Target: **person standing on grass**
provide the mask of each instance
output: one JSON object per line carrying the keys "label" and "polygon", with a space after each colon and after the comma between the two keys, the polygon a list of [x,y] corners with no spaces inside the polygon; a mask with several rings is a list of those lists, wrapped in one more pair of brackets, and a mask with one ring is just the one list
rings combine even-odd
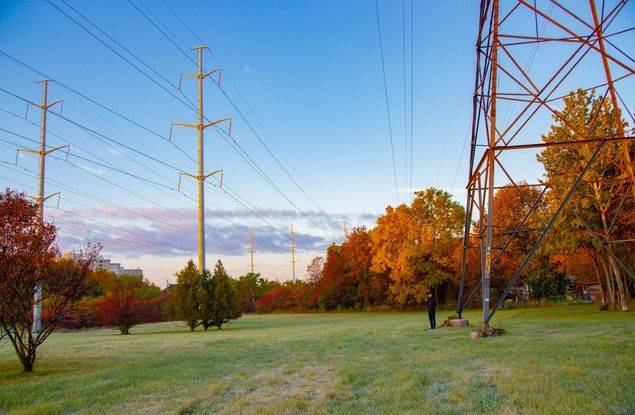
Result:
{"label": "person standing on grass", "polygon": [[435,329],[436,325],[436,307],[437,303],[432,293],[429,293],[426,302],[427,311],[429,319],[431,329]]}

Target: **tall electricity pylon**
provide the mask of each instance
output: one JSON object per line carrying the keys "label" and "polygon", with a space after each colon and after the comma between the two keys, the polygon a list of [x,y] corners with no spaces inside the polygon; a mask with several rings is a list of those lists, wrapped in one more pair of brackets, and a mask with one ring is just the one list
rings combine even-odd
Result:
{"label": "tall electricity pylon", "polygon": [[[481,0],[476,47],[476,68],[472,108],[471,146],[467,187],[466,215],[458,308],[458,317],[480,287],[482,296],[483,324],[487,326],[517,282],[549,231],[566,206],[588,169],[606,143],[619,143],[622,149],[623,176],[632,194],[635,199],[635,181],[628,146],[635,136],[624,131],[621,120],[623,113],[633,117],[618,90],[635,72],[629,64],[634,60],[619,45],[620,38],[632,28],[609,28],[613,23],[628,25],[629,19],[618,19],[627,2],[620,0],[602,3],[601,16],[597,12],[595,0],[567,2],[556,0],[540,2],[528,0]],[[551,146],[585,147],[590,150],[582,169],[571,180],[571,185],[544,226],[537,229],[526,226],[532,216],[540,223],[536,213],[550,183],[539,180],[526,180],[514,170],[523,151],[536,163],[536,152]],[[560,115],[559,111],[571,90],[577,88],[596,91],[603,101],[607,98],[615,112],[616,135],[601,137],[592,135],[596,125],[589,126],[588,131],[580,131]],[[497,222],[494,201],[495,191],[502,187],[501,180],[516,189],[529,186],[541,188],[540,194],[531,205],[521,221],[512,228]],[[490,308],[490,284],[492,270],[518,234],[529,235],[533,240],[531,247],[521,260],[506,288]],[[465,276],[469,249],[479,249],[481,279],[465,297]],[[569,141],[545,142],[536,139],[547,130],[551,119],[564,123],[575,133]],[[470,246],[472,223],[477,227],[473,238],[478,240],[478,246]],[[499,247],[492,244],[495,237],[502,242]],[[590,114],[594,124],[599,113]],[[533,69],[534,60],[540,62]]]}
{"label": "tall electricity pylon", "polygon": [[254,229],[250,228],[249,240],[250,244],[250,270],[251,274],[254,274],[254,239],[253,230]]}
{"label": "tall electricity pylon", "polygon": [[[32,102],[27,102],[27,112],[29,104],[41,110],[40,137],[40,149],[21,148],[17,150],[18,154],[21,151],[39,155],[38,192],[36,199],[39,229],[42,229],[44,220],[44,202],[50,198],[60,194],[58,192],[45,196],[45,164],[46,156],[55,151],[65,148],[69,149],[69,144],[47,149],[46,138],[46,133],[47,111],[62,101],[58,100],[48,103],[48,83],[51,79],[43,79],[37,82],[42,85],[42,94],[41,103],[37,104]],[[41,328],[41,305],[43,293],[41,284],[36,287],[34,297],[33,320],[32,332],[39,332]],[[16,164],[17,162],[17,153],[16,155]]]}
{"label": "tall electricity pylon", "polygon": [[295,259],[295,237],[296,233],[295,233],[293,224],[291,225],[290,238],[290,244],[291,262],[290,260],[292,267],[292,279],[295,283],[296,277],[296,263],[299,261]]}
{"label": "tall electricity pylon", "polygon": [[[191,49],[197,51],[198,57],[198,69],[197,73],[185,73],[181,75],[179,82],[180,89],[183,77],[188,77],[197,80],[198,98],[198,107],[197,109],[198,119],[196,124],[179,122],[172,123],[169,136],[170,140],[172,136],[172,130],[174,126],[181,126],[196,129],[198,133],[198,173],[194,174],[183,172],[179,174],[179,180],[178,189],[180,190],[181,177],[186,176],[197,180],[197,204],[198,212],[197,235],[198,268],[200,272],[206,269],[205,256],[205,212],[204,189],[204,183],[207,178],[220,172],[221,176],[220,182],[222,187],[222,169],[215,169],[206,174],[204,168],[204,132],[206,128],[224,122],[229,122],[228,134],[231,135],[231,118],[222,118],[207,122],[204,115],[203,104],[203,80],[216,72],[220,73],[220,68],[215,68],[208,72],[204,72],[203,63],[203,51],[209,47],[202,45]],[[220,75],[217,82],[220,83]]]}

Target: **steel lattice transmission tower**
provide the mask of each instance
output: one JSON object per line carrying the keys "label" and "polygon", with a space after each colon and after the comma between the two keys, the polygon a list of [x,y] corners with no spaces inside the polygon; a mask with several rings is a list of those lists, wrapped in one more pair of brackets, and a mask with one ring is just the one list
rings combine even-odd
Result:
{"label": "steel lattice transmission tower", "polygon": [[[208,72],[204,72],[203,61],[203,51],[210,48],[203,45],[192,49],[197,51],[198,59],[198,69],[197,73],[186,73],[181,75],[179,83],[180,89],[183,76],[197,80],[198,99],[197,114],[197,123],[188,123],[176,122],[171,125],[169,137],[171,141],[172,135],[172,130],[174,126],[182,126],[191,128],[197,130],[197,144],[198,148],[197,155],[197,161],[198,169],[197,174],[193,174],[184,172],[180,173],[178,188],[180,190],[181,177],[184,175],[197,180],[197,238],[198,268],[200,272],[206,269],[205,250],[205,212],[204,189],[204,183],[207,178],[220,172],[221,176],[220,182],[222,187],[222,169],[216,169],[206,173],[204,167],[204,132],[206,128],[224,122],[229,122],[228,134],[231,135],[231,118],[222,118],[211,121],[207,121],[204,115],[203,101],[203,80],[216,72],[220,73],[220,68],[215,68]],[[217,82],[220,83],[220,74]]]}
{"label": "steel lattice transmission tower", "polygon": [[[629,145],[634,138],[633,133],[626,133],[620,120],[628,115],[630,123],[635,121],[620,92],[633,85],[633,58],[620,46],[620,39],[633,30],[633,23],[623,11],[628,3],[624,0],[604,1],[596,5],[596,1],[518,0],[481,0],[476,47],[476,68],[473,99],[473,109],[462,264],[458,309],[459,319],[464,308],[481,288],[484,325],[488,325],[496,311],[505,300],[580,183],[589,167],[607,142],[618,142],[621,147],[623,176],[630,187],[631,197],[635,198],[635,182]],[[536,177],[539,169],[535,153],[549,146],[583,146],[592,146],[589,157],[576,177],[571,177],[569,189],[551,215],[539,229],[528,229],[527,224],[550,184],[536,178],[528,178],[527,164],[519,163],[523,156],[536,163]],[[617,112],[615,136],[597,137],[578,130],[558,114],[568,93],[578,88],[594,91]],[[542,190],[520,222],[510,229],[496,222],[493,202],[495,193],[503,184],[517,188],[534,186]],[[491,307],[490,286],[492,269],[515,238],[522,232],[529,232],[533,240],[532,246],[521,260],[509,283]],[[552,119],[562,122],[575,132],[575,137],[563,142],[543,142],[540,135],[547,131]],[[479,251],[481,280],[466,293],[466,277],[467,255],[473,249]],[[500,247],[493,244],[494,236],[504,241]],[[478,245],[472,246],[470,240],[478,239]],[[473,224],[476,237],[471,239]]]}

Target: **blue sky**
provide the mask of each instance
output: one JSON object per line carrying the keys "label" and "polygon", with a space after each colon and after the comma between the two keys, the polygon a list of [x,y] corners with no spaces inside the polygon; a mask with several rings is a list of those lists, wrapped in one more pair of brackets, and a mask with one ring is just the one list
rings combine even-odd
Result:
{"label": "blue sky", "polygon": [[[208,263],[217,256],[225,259],[234,274],[246,271],[247,228],[255,227],[258,269],[270,277],[287,278],[290,274],[285,233],[292,222],[296,225],[301,269],[331,241],[341,239],[341,221],[354,225],[372,225],[374,217],[396,201],[373,1],[224,1],[202,2],[165,0],[210,47],[263,126],[253,116],[225,75],[221,85],[283,166],[319,207],[320,211],[287,176],[214,83],[205,83],[205,114],[210,119],[229,115],[234,118],[233,137],[275,184],[305,215],[298,214],[294,207],[240,157],[223,138],[210,129],[205,136],[205,168],[223,168],[226,185],[263,213],[253,215],[219,189],[206,186],[208,214]],[[47,163],[47,192],[62,191],[60,210],[51,207],[46,214],[61,224],[63,247],[71,246],[86,237],[104,242],[104,252],[128,266],[142,266],[155,281],[162,282],[195,253],[180,248],[195,249],[193,183],[183,180],[183,194],[141,181],[71,156],[69,166],[60,152]],[[451,190],[462,203],[467,151],[459,160],[468,132],[474,71],[477,2],[464,0],[440,1],[415,1],[414,6],[413,149],[415,188],[435,186]],[[0,49],[166,137],[172,121],[193,121],[195,114],[97,41],[44,0],[0,2]],[[194,163],[170,143],[128,123],[52,83],[50,99],[64,99],[63,115],[103,134],[95,137],[51,115],[48,127],[62,138],[49,135],[49,145],[71,143],[71,154],[93,159],[96,155],[108,164],[170,187],[176,187],[179,172],[108,141],[105,136],[185,171],[195,171]],[[129,1],[116,0],[108,2],[66,0],[69,4],[171,82],[177,84],[180,73],[194,70],[191,62],[137,11]],[[402,31],[402,2],[379,0],[400,201],[409,193],[404,164],[404,108]],[[30,100],[39,100],[40,87],[22,76],[35,80],[41,77],[0,55],[0,86]],[[160,1],[133,1],[137,6],[167,26],[179,45],[196,46],[199,42]],[[34,192],[35,179],[22,169],[36,171],[36,158],[26,155],[19,157],[19,167],[0,165],[0,184]],[[0,127],[37,140],[38,126],[1,112]],[[187,129],[174,130],[173,143],[195,158],[195,132]],[[1,93],[0,108],[23,115],[25,103]],[[520,173],[535,177],[541,172],[530,159],[518,162]],[[0,141],[1,160],[11,163],[15,160],[15,146]],[[184,80],[183,91],[189,99],[196,100],[194,81]],[[24,145],[35,145],[3,131],[0,138]],[[89,27],[60,0],[50,0]],[[207,69],[216,66],[213,56],[205,54]],[[38,113],[30,109],[29,121],[39,123]],[[632,4],[625,13],[626,21],[634,16]],[[406,1],[406,22],[410,19],[410,1]]]}

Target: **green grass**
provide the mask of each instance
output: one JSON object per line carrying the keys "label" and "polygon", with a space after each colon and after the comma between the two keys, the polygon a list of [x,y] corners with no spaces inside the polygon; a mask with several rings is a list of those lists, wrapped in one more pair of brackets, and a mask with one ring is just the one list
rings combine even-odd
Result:
{"label": "green grass", "polygon": [[[0,412],[31,413],[261,413],[270,414],[293,413],[413,413],[465,414],[470,413],[530,414],[572,414],[635,413],[635,315],[610,311],[602,312],[591,305],[502,311],[496,321],[509,332],[504,337],[469,340],[469,328],[428,330],[424,313],[356,313],[246,316],[228,325],[226,329],[192,332],[176,323],[161,323],[134,327],[132,335],[120,336],[113,329],[54,334],[41,348],[34,374],[23,374],[14,353],[6,344],[0,351]],[[479,319],[476,312],[468,314],[473,323]]]}

